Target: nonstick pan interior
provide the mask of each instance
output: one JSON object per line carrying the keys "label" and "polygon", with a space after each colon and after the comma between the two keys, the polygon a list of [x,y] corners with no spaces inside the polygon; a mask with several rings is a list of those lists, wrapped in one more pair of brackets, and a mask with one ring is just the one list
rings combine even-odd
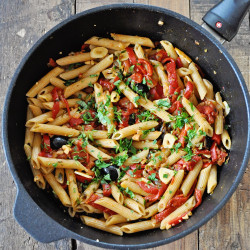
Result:
{"label": "nonstick pan interior", "polygon": [[[184,17],[174,12],[151,6],[128,5],[115,5],[107,7],[102,7],[87,11],[75,16],[71,20],[58,25],[37,42],[33,48],[23,60],[14,76],[5,104],[5,111],[3,124],[4,128],[3,134],[6,153],[11,170],[18,186],[22,186],[33,200],[50,218],[58,223],[58,231],[61,225],[70,231],[64,237],[72,237],[85,241],[89,239],[88,243],[95,244],[104,247],[120,247],[140,245],[140,247],[148,247],[163,244],[177,239],[191,232],[203,224],[217,212],[229,198],[237,186],[244,172],[243,162],[247,164],[247,156],[246,152],[249,130],[249,114],[247,100],[248,96],[243,79],[235,63],[225,49],[195,23]],[[47,62],[50,57],[56,59],[73,51],[79,50],[86,39],[94,35],[108,37],[111,32],[151,37],[152,41],[168,40],[189,55],[193,60],[199,64],[209,80],[216,86],[216,90],[220,90],[223,97],[229,104],[231,111],[227,119],[230,125],[230,133],[232,140],[232,148],[229,155],[230,159],[229,163],[221,167],[219,171],[219,183],[212,196],[205,195],[202,205],[197,209],[189,220],[167,231],[155,230],[119,237],[84,226],[79,220],[71,218],[47,192],[39,189],[34,182],[23,148],[27,104],[25,95],[29,88],[48,71]],[[159,20],[163,21],[163,26],[158,25]],[[102,241],[111,245],[101,244]]]}

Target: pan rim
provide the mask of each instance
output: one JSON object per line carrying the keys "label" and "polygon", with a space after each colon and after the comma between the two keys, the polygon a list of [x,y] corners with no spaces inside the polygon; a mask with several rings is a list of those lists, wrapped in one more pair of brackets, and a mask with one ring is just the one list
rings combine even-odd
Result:
{"label": "pan rim", "polygon": [[[244,101],[247,107],[248,127],[250,127],[250,111],[249,106],[250,103],[248,91],[243,77],[238,67],[232,57],[222,45],[208,32],[199,25],[187,17],[164,8],[154,6],[141,4],[131,4],[127,3],[125,4],[116,4],[106,5],[81,12],[72,16],[58,24],[50,30],[37,41],[25,55],[15,71],[8,89],[4,103],[2,122],[2,133],[4,153],[10,170],[17,187],[17,192],[22,189],[26,192],[33,202],[36,203],[30,196],[23,186],[17,173],[10,153],[10,147],[7,136],[8,134],[8,113],[10,102],[10,97],[13,91],[16,82],[28,59],[39,46],[42,43],[56,31],[62,28],[67,24],[86,15],[114,9],[142,9],[155,12],[159,12],[165,15],[168,15],[188,24],[208,38],[216,47],[222,51],[224,56],[230,65],[231,65],[238,80],[244,96]],[[244,155],[240,169],[232,185],[227,193],[215,208],[197,223],[191,227],[175,235],[163,240],[151,242],[143,244],[136,244],[126,245],[114,244],[103,242],[97,242],[84,236],[80,235],[61,225],[60,226],[69,234],[64,237],[71,237],[85,242],[92,245],[107,248],[113,248],[118,247],[124,249],[131,248],[133,249],[154,247],[172,242],[189,234],[203,225],[218,213],[218,212],[225,204],[233,194],[242,178],[248,162],[250,147],[250,131],[248,128],[247,143]],[[48,216],[56,223],[60,224],[53,220],[49,215],[45,213]]]}

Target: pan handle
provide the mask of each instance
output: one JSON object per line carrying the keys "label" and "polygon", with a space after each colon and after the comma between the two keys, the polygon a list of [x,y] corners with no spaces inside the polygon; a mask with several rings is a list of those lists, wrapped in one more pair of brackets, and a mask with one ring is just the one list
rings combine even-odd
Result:
{"label": "pan handle", "polygon": [[246,14],[250,6],[250,0],[223,0],[220,2],[207,12],[205,16],[202,18],[204,22],[214,30],[221,36],[228,41],[231,41],[233,38],[237,33],[242,21]]}
{"label": "pan handle", "polygon": [[19,187],[15,203],[14,210],[14,214],[15,218],[20,225],[34,238],[40,242],[47,243],[59,240],[65,238],[69,238],[69,232],[59,224],[53,220],[37,206],[37,204],[31,199],[27,193],[23,188]]}

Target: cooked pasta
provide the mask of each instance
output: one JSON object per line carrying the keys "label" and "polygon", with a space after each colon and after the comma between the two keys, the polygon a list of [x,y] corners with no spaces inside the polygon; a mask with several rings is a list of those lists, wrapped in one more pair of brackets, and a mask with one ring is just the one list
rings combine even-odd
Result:
{"label": "cooked pasta", "polygon": [[46,184],[67,209],[69,216],[79,218],[88,226],[121,236],[125,233],[132,233],[159,228],[163,230],[171,228],[192,215],[191,211],[200,205],[206,188],[211,195],[217,185],[217,170],[226,160],[232,143],[229,133],[225,128],[225,117],[231,110],[218,91],[214,95],[213,84],[204,78],[198,66],[182,51],[166,40],[155,43],[149,38],[145,37],[111,33],[111,38],[91,37],[85,42],[80,51],[71,53],[63,58],[58,58],[53,62],[54,67],[27,92],[28,107],[25,134],[24,149],[36,183],[40,188],[47,189]]}

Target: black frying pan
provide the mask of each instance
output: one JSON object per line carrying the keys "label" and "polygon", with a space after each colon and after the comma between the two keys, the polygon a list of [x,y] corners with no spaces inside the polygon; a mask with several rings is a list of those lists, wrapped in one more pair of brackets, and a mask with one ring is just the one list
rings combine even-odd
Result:
{"label": "black frying pan", "polygon": [[[26,55],[19,66],[12,80],[5,102],[3,120],[3,138],[6,157],[18,190],[14,211],[15,218],[34,238],[42,242],[49,242],[65,238],[74,238],[96,246],[112,248],[147,248],[165,244],[178,239],[192,232],[209,220],[220,210],[233,193],[238,185],[247,166],[249,154],[250,128],[249,95],[242,76],[233,59],[215,38],[197,24],[181,15],[165,9],[149,6],[130,4],[120,4],[101,7],[86,11],[74,16],[58,25],[41,38]],[[228,120],[231,127],[230,132],[232,139],[232,148],[230,152],[230,160],[228,164],[221,167],[218,186],[212,196],[205,196],[202,204],[188,221],[184,222],[168,231],[154,230],[121,237],[112,235],[83,225],[79,220],[72,219],[48,193],[39,189],[34,183],[30,169],[23,150],[23,146],[27,103],[25,95],[29,88],[48,71],[46,64],[49,57],[56,58],[67,55],[70,51],[77,51],[85,40],[94,35],[106,37],[110,32],[147,36],[155,41],[165,39],[170,41],[176,46],[181,49],[194,59],[198,56],[200,65],[208,78],[220,90],[223,97],[229,103],[231,110]],[[237,30],[237,26],[231,25],[231,20],[224,11],[222,18],[213,19],[219,7],[205,17],[213,27],[219,20],[222,24],[221,32],[226,39],[230,40]],[[239,6],[235,9],[233,20],[240,22],[249,5],[249,1],[238,1]],[[158,25],[159,20],[164,22],[163,26]],[[233,0],[225,1],[235,5]],[[199,46],[195,44],[195,40],[199,42]],[[203,51],[207,49],[207,54]]]}

